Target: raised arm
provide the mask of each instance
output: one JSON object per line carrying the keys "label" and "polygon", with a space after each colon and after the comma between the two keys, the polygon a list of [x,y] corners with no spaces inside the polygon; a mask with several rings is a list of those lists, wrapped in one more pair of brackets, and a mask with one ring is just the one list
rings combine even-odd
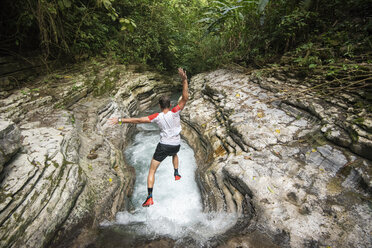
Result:
{"label": "raised arm", "polygon": [[148,117],[134,118],[122,118],[112,117],[114,118],[110,118],[109,121],[110,124],[114,125],[119,123],[119,118],[122,123],[131,123],[135,124],[144,123],[150,123],[151,121]]}
{"label": "raised arm", "polygon": [[188,90],[188,84],[186,72],[181,68],[179,68],[178,71],[179,75],[181,78],[183,86],[182,95],[182,96],[178,104],[181,109],[183,109],[187,102],[189,97]]}

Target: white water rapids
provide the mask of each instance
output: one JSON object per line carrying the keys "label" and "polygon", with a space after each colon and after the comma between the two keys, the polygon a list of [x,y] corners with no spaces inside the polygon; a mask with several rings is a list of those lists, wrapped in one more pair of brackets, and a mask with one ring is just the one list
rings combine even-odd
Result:
{"label": "white water rapids", "polygon": [[157,144],[159,141],[159,131],[156,124],[141,124],[136,127],[140,130],[135,137],[132,145],[126,149],[125,154],[128,161],[136,169],[136,180],[132,200],[135,210],[130,212],[119,212],[116,216],[116,221],[112,222],[106,221],[100,224],[102,227],[117,226],[124,226],[132,231],[137,235],[147,237],[147,239],[153,239],[161,237],[165,237],[176,240],[176,244],[182,245],[185,240],[193,240],[194,245],[200,246],[204,246],[209,239],[224,232],[235,224],[237,219],[234,214],[222,213],[204,213],[199,189],[195,180],[196,163],[193,151],[186,142],[182,140],[181,148],[178,154],[179,158],[179,172],[182,178],[176,182],[173,175],[174,171],[171,157],[166,158],[160,165],[155,176],[155,184],[153,190],[153,195],[154,205],[143,209],[142,204],[146,198],[147,194],[147,176],[150,163]]}

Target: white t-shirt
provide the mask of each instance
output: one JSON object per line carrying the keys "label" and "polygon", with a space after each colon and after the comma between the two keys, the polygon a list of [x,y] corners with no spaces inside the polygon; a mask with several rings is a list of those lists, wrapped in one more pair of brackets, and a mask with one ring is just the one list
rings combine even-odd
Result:
{"label": "white t-shirt", "polygon": [[160,143],[168,145],[180,145],[180,132],[181,132],[180,113],[181,109],[178,104],[176,107],[175,107],[170,111],[169,111],[165,114],[162,112],[153,114],[147,117],[152,121],[150,122],[154,122],[159,126],[160,130]]}

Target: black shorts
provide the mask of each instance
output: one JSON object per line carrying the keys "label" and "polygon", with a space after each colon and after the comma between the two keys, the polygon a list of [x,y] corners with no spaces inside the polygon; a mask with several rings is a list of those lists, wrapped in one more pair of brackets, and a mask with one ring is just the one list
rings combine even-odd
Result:
{"label": "black shorts", "polygon": [[155,152],[152,158],[160,162],[161,162],[168,156],[172,156],[177,154],[180,149],[180,145],[175,146],[173,145],[169,145],[158,143]]}

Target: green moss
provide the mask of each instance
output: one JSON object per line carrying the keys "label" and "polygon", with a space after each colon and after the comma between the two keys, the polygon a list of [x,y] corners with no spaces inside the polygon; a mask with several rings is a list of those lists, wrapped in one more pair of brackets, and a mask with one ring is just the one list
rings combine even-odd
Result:
{"label": "green moss", "polygon": [[346,131],[348,131],[349,135],[351,138],[353,142],[353,143],[357,143],[359,139],[359,137],[358,133],[354,130],[350,128]]}
{"label": "green moss", "polygon": [[327,184],[327,191],[331,194],[337,194],[341,193],[343,188],[341,184],[342,184],[343,181],[341,177],[333,177]]}
{"label": "green moss", "polygon": [[36,191],[35,191],[31,198],[31,202],[35,202],[35,201],[39,196],[40,194]]}
{"label": "green moss", "polygon": [[346,177],[351,173],[352,167],[350,164],[349,166],[345,166],[341,168],[338,172],[341,176]]}
{"label": "green moss", "polygon": [[93,83],[93,95],[96,96],[101,96],[111,91],[115,88],[116,82],[119,80],[120,76],[120,69],[118,68],[104,74],[103,79],[97,78],[96,77]]}
{"label": "green moss", "polygon": [[63,76],[58,74],[55,74],[51,76],[53,77],[51,78],[56,79],[62,79],[63,77]]}
{"label": "green moss", "polygon": [[62,167],[66,167],[66,165],[71,164],[72,164],[74,163],[67,161],[65,158],[62,163]]}
{"label": "green moss", "polygon": [[370,211],[372,211],[372,201],[370,200],[369,199],[368,204]]}
{"label": "green moss", "polygon": [[365,120],[364,118],[360,117],[355,119],[354,118],[353,123],[361,125],[361,123],[362,125]]}
{"label": "green moss", "polygon": [[41,90],[38,88],[34,88],[29,90],[31,91],[29,92],[39,92]]}
{"label": "green moss", "polygon": [[59,164],[55,161],[52,161],[53,164],[55,168],[59,168]]}
{"label": "green moss", "polygon": [[0,203],[1,203],[5,202],[6,198],[10,197],[13,195],[10,193],[6,193],[3,188],[0,188]]}
{"label": "green moss", "polygon": [[63,103],[58,103],[54,105],[54,109],[64,109],[65,107]]}
{"label": "green moss", "polygon": [[322,134],[318,132],[316,133],[310,133],[305,136],[305,137],[309,144],[312,148],[316,148],[320,146],[326,145],[328,143],[326,139],[323,134]]}
{"label": "green moss", "polygon": [[80,90],[83,86],[84,85],[78,86],[74,84],[72,88],[71,89],[72,91],[76,91]]}
{"label": "green moss", "polygon": [[82,169],[79,165],[78,172],[80,179],[83,173],[83,169]]}
{"label": "green moss", "polygon": [[70,121],[72,125],[74,125],[76,121],[74,115],[70,115],[69,117],[69,121]]}

